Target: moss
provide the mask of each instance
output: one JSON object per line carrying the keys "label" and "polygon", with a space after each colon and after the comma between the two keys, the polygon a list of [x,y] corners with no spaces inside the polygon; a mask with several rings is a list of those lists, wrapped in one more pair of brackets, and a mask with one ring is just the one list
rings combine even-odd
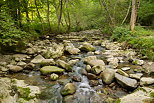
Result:
{"label": "moss", "polygon": [[19,87],[17,88],[19,93],[19,97],[25,99],[23,100],[30,101],[28,100],[35,98],[28,95],[31,93],[30,88],[27,88]]}
{"label": "moss", "polygon": [[142,90],[141,91],[148,93],[147,92],[144,88],[137,88],[134,92]]}
{"label": "moss", "polygon": [[153,99],[154,97],[154,92],[151,92],[150,95]]}
{"label": "moss", "polygon": [[121,99],[117,99],[114,103],[120,103],[121,101]]}

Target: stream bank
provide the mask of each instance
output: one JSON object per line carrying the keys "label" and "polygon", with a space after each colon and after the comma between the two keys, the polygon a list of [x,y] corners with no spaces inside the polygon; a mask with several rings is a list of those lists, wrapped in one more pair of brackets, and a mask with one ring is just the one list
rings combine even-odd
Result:
{"label": "stream bank", "polygon": [[[2,103],[9,103],[7,100],[11,98],[16,98],[14,103],[112,103],[117,102],[126,103],[130,103],[130,100],[138,103],[147,102],[153,102],[153,97],[154,89],[153,91],[154,77],[153,73],[154,71],[154,63],[150,61],[139,59],[143,58],[137,53],[133,49],[125,47],[124,43],[111,42],[105,39],[101,33],[97,30],[93,30],[89,31],[75,32],[68,34],[58,35],[54,38],[49,35],[43,38],[43,40],[32,41],[31,43],[27,44],[27,48],[18,54],[0,55],[1,59],[0,58],[1,77],[0,81],[1,85],[1,90],[5,90],[5,91],[1,91],[0,99]],[[33,88],[37,88],[35,92],[28,87],[33,85]],[[7,78],[8,83],[4,83]],[[6,90],[7,94],[4,96]],[[135,97],[139,99],[136,101]],[[24,80],[25,84],[21,81]],[[33,94],[33,97],[30,95]],[[28,93],[25,95],[23,94]]]}

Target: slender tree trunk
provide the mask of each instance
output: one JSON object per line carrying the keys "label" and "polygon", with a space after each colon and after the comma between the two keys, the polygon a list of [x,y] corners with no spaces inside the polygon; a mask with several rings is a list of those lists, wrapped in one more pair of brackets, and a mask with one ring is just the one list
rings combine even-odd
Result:
{"label": "slender tree trunk", "polygon": [[128,10],[127,8],[127,12],[126,15],[121,24],[122,25],[123,25],[127,18],[130,11],[131,5],[131,0],[130,0]]}
{"label": "slender tree trunk", "polygon": [[58,19],[58,30],[59,30],[62,17],[63,4],[63,0],[59,0],[60,4],[60,11]]}
{"label": "slender tree trunk", "polygon": [[42,30],[44,30],[44,28],[42,24],[43,24],[43,22],[38,8],[37,1],[38,0],[35,0],[35,4],[37,13],[37,15],[39,19],[41,24]]}
{"label": "slender tree trunk", "polygon": [[137,6],[136,8],[137,4],[136,6],[137,0],[132,0],[132,9],[130,23],[130,30],[133,31],[135,27],[136,20],[137,16]]}
{"label": "slender tree trunk", "polygon": [[47,12],[47,20],[49,28],[49,33],[51,31],[50,18],[50,13],[49,13],[50,11],[50,7],[49,0],[47,0],[47,9],[48,7]]}

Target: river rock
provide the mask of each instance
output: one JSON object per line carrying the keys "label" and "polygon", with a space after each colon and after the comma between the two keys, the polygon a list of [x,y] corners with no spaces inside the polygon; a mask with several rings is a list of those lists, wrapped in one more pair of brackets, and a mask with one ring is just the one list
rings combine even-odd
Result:
{"label": "river rock", "polygon": [[141,73],[138,73],[134,74],[129,74],[130,77],[135,79],[140,80],[140,78],[144,75]]}
{"label": "river rock", "polygon": [[19,66],[16,66],[10,65],[9,68],[10,71],[15,72],[19,72],[23,70],[23,68]]}
{"label": "river rock", "polygon": [[43,61],[42,60],[46,59],[41,55],[37,55],[32,61],[31,59],[31,63],[38,64],[39,64]]}
{"label": "river rock", "polygon": [[71,60],[67,63],[72,66],[76,64],[79,60],[80,59],[74,59],[76,60]]}
{"label": "river rock", "polygon": [[88,72],[87,77],[89,80],[94,80],[98,79],[98,78],[95,74],[89,73]]}
{"label": "river rock", "polygon": [[116,72],[122,75],[123,76],[129,77],[129,75],[125,72],[120,69],[119,68]]}
{"label": "river rock", "polygon": [[88,56],[84,58],[84,62],[86,63],[91,60],[96,60],[98,58],[95,56]]}
{"label": "river rock", "polygon": [[120,59],[116,58],[112,57],[114,58],[110,58],[106,61],[108,61],[110,66],[113,68],[117,68],[119,64],[118,65],[119,60]]}
{"label": "river rock", "polygon": [[106,84],[111,84],[115,77],[115,71],[111,69],[108,68],[104,70],[103,71],[101,75],[102,77],[101,76],[102,81]]}
{"label": "river rock", "polygon": [[154,73],[154,62],[146,62],[145,64],[144,62],[143,69],[144,67],[146,71],[149,75],[150,74]]}
{"label": "river rock", "polygon": [[19,66],[24,67],[26,64],[27,63],[21,61],[16,64]]}
{"label": "river rock", "polygon": [[126,77],[121,75],[117,73],[115,73],[115,77],[118,83],[123,87],[127,89],[131,89],[136,88],[138,84],[137,81],[137,80]]}
{"label": "river rock", "polygon": [[63,96],[70,95],[74,94],[76,91],[76,86],[72,83],[68,83],[61,89],[61,93]]}
{"label": "river rock", "polygon": [[58,65],[63,68],[67,71],[72,71],[72,66],[65,62],[66,61],[61,60],[57,60],[56,63]]}
{"label": "river rock", "polygon": [[133,64],[139,65],[143,65],[144,63],[144,61],[143,60],[135,59],[133,60]]}
{"label": "river rock", "polygon": [[104,71],[105,70],[105,66],[101,66],[99,65],[97,66],[98,65],[94,66],[91,68],[91,72],[97,75]]}
{"label": "river rock", "polygon": [[53,73],[50,75],[50,79],[53,80],[53,81],[58,79],[59,77],[57,74]]}
{"label": "river rock", "polygon": [[87,72],[91,72],[91,66],[90,65],[86,65],[86,68],[85,68]]}
{"label": "river rock", "polygon": [[103,60],[97,60],[99,59],[95,60],[91,60],[87,62],[89,65],[94,66],[105,66],[105,64]]}
{"label": "river rock", "polygon": [[79,54],[80,50],[77,48],[70,46],[66,46],[66,49],[65,49],[68,53],[73,55],[78,54]]}
{"label": "river rock", "polygon": [[65,96],[63,99],[63,102],[61,103],[74,103],[75,97],[72,95],[67,95],[69,96]]}
{"label": "river rock", "polygon": [[90,80],[89,82],[90,86],[94,87],[95,86],[99,85],[99,81],[97,80]]}
{"label": "river rock", "polygon": [[154,78],[150,77],[142,77],[140,80],[140,85],[147,85],[154,84]]}
{"label": "river rock", "polygon": [[81,77],[77,75],[73,75],[72,78],[72,80],[77,82],[81,82]]}
{"label": "river rock", "polygon": [[65,70],[58,67],[54,66],[45,66],[40,69],[40,70],[43,75],[46,75],[52,73],[63,73],[64,71]]}
{"label": "river rock", "polygon": [[147,87],[144,87],[140,88],[136,89],[138,90],[134,90],[136,91],[123,97],[117,100],[120,101],[117,103],[153,103],[154,101],[152,94],[154,93],[154,89],[152,89]]}
{"label": "river rock", "polygon": [[40,66],[44,66],[55,65],[55,61],[52,59],[43,59],[40,64],[42,65]]}
{"label": "river rock", "polygon": [[130,67],[122,67],[121,69],[124,71],[130,70]]}
{"label": "river rock", "polygon": [[35,64],[31,63],[29,63],[25,65],[24,69],[31,70],[33,70],[35,68]]}
{"label": "river rock", "polygon": [[88,52],[93,51],[97,50],[96,49],[95,47],[90,44],[86,42],[84,43],[82,43],[84,44],[79,47],[80,49],[80,50]]}
{"label": "river rock", "polygon": [[64,46],[65,45],[61,44],[52,43],[52,47],[48,47],[44,50],[42,51],[42,55],[46,58],[57,58],[62,56],[64,52]]}

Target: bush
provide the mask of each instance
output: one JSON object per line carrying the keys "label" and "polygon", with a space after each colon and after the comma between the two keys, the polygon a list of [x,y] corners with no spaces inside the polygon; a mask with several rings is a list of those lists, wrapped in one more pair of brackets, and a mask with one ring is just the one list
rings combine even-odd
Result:
{"label": "bush", "polygon": [[131,32],[130,30],[125,27],[116,27],[113,32],[112,37],[111,35],[111,40],[124,41],[126,41],[128,43],[134,48],[139,50],[141,54],[142,54],[148,57],[149,59],[154,60],[154,32],[152,30],[148,30],[144,29],[141,27],[137,27],[136,26],[135,31]]}
{"label": "bush", "polygon": [[22,31],[16,27],[15,26],[14,22],[10,16],[6,13],[4,12],[0,12],[0,45],[1,49],[3,47],[14,47],[18,45],[24,44],[24,41],[27,36],[28,38],[28,33],[27,33],[23,31]]}

